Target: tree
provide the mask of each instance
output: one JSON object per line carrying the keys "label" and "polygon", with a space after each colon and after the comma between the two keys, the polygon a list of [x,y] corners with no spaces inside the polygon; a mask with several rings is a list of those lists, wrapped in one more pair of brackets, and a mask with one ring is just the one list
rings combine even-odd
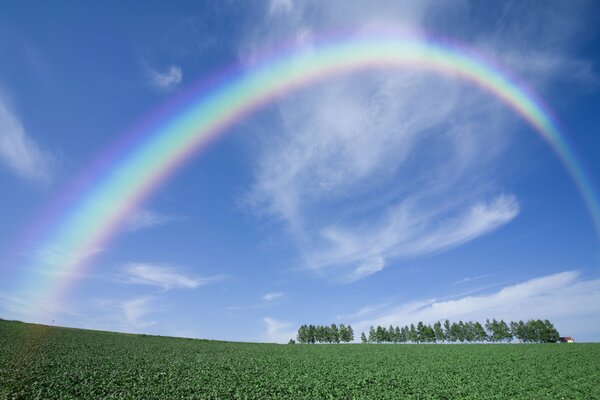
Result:
{"label": "tree", "polygon": [[507,340],[509,343],[513,338],[513,337],[509,327],[505,321],[501,319],[498,323],[497,325],[498,335],[501,341]]}
{"label": "tree", "polygon": [[450,341],[451,334],[450,323],[448,319],[446,319],[444,323],[444,340],[446,341]]}
{"label": "tree", "polygon": [[512,335],[518,339],[521,343],[526,342],[526,333],[525,326],[524,322],[521,320],[517,322],[511,322],[511,329]]}
{"label": "tree", "polygon": [[559,341],[560,335],[556,328],[555,329],[554,325],[547,319],[543,321],[545,328],[544,342],[547,343],[555,343]]}
{"label": "tree", "polygon": [[344,324],[340,324],[339,331],[339,340],[343,342],[349,342],[354,340],[354,333],[351,326],[350,325],[346,326]]}
{"label": "tree", "polygon": [[464,342],[465,338],[465,328],[464,323],[461,319],[458,324],[457,337],[461,342]]}
{"label": "tree", "polygon": [[455,342],[460,339],[459,338],[460,329],[459,325],[455,322],[452,322],[451,326],[450,327],[450,332],[449,339],[451,342]]}
{"label": "tree", "polygon": [[373,326],[370,326],[368,340],[371,344],[372,343],[377,341],[377,335],[376,331]]}
{"label": "tree", "polygon": [[417,343],[424,341],[425,338],[423,337],[425,336],[424,331],[424,325],[422,321],[419,321],[416,328],[417,334]]}
{"label": "tree", "polygon": [[288,344],[292,345],[296,343],[294,339],[293,338],[289,340]]}
{"label": "tree", "polygon": [[417,343],[418,341],[418,336],[417,331],[414,325],[414,324],[411,323],[409,333],[409,340],[414,343]]}
{"label": "tree", "polygon": [[475,339],[475,326],[473,322],[469,321],[464,324],[464,336],[466,341],[469,342],[473,342]]}
{"label": "tree", "polygon": [[385,328],[382,328],[379,324],[376,329],[376,342],[379,343],[383,342],[385,333],[384,332]]}
{"label": "tree", "polygon": [[352,326],[351,328],[351,324],[346,327],[346,331],[345,342],[349,342],[354,341],[354,332]]}
{"label": "tree", "polygon": [[396,326],[394,330],[394,341],[395,343],[399,343],[402,342],[402,332],[399,326]]}
{"label": "tree", "polygon": [[482,342],[487,340],[487,335],[485,330],[481,324],[482,323],[476,322],[474,325],[475,336],[475,340],[479,342]]}
{"label": "tree", "polygon": [[361,341],[363,344],[367,343],[367,338],[364,332],[362,332],[361,335]]}
{"label": "tree", "polygon": [[308,328],[308,343],[310,343],[314,344],[317,340],[317,330],[315,326],[311,324]]}
{"label": "tree", "polygon": [[332,324],[330,327],[329,332],[329,343],[339,343],[340,341],[340,335],[339,330],[336,324]]}
{"label": "tree", "polygon": [[395,335],[395,330],[391,323],[387,331],[387,338],[388,342],[398,343],[397,342]]}
{"label": "tree", "polygon": [[307,343],[309,342],[308,333],[308,328],[306,325],[302,325],[298,330],[297,337],[298,342],[304,344],[302,343]]}
{"label": "tree", "polygon": [[435,322],[433,327],[435,335],[435,338],[437,342],[442,342],[445,340],[444,333],[442,329],[442,326],[440,321],[436,321],[438,322]]}
{"label": "tree", "polygon": [[404,343],[410,341],[410,331],[408,325],[405,325],[401,330],[401,341]]}

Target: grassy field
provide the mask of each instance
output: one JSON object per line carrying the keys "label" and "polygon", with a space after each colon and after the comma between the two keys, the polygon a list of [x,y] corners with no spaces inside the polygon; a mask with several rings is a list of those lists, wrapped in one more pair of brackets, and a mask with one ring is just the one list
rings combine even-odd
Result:
{"label": "grassy field", "polygon": [[600,344],[488,345],[288,345],[235,343],[124,334],[51,327],[4,321],[0,321],[0,398],[71,398],[84,399],[115,398],[132,399],[174,398],[207,399],[281,398],[462,399],[600,399]]}

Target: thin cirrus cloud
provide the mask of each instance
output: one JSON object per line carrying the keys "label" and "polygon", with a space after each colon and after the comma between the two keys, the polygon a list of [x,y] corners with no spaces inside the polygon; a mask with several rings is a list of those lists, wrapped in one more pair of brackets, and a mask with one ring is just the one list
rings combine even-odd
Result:
{"label": "thin cirrus cloud", "polygon": [[[69,304],[66,304],[56,300],[50,301],[47,299],[39,299],[29,293],[14,293],[0,292],[0,310],[2,310],[2,316],[6,318],[20,320],[24,319],[31,320],[31,318],[39,318],[42,312],[46,315],[56,315],[78,317],[82,316],[81,311]],[[42,323],[48,323],[51,321],[45,320],[41,320]]]}
{"label": "thin cirrus cloud", "polygon": [[568,328],[569,332],[562,333],[580,337],[581,339],[595,337],[600,333],[600,278],[585,279],[578,271],[567,271],[536,278],[504,287],[488,294],[472,295],[441,300],[435,298],[411,301],[399,304],[388,304],[382,307],[365,307],[354,316],[353,324],[359,332],[368,330],[369,326],[404,325],[421,321],[428,323],[448,319],[452,321],[464,320],[483,321],[488,318],[511,320],[526,320],[532,318],[549,319],[554,322],[559,330]]}
{"label": "thin cirrus cloud", "polygon": [[[253,179],[244,199],[244,205],[258,216],[277,220],[297,244],[299,264],[304,268],[347,282],[354,282],[384,270],[402,258],[449,250],[496,231],[512,221],[521,211],[517,197],[505,187],[507,152],[523,123],[494,97],[462,81],[416,69],[380,70],[333,77],[319,84],[280,98],[275,107],[279,117],[263,130],[263,141],[258,141]],[[408,2],[383,0],[367,4],[333,1],[325,3],[271,1],[265,9],[264,19],[258,21],[240,45],[240,58],[252,64],[257,49],[272,45],[276,48],[281,37],[292,38],[307,47],[312,46],[311,38],[329,26],[339,25],[339,8],[344,7],[344,26],[353,26],[356,33],[398,26],[415,40],[429,38],[424,34],[441,19],[447,25],[461,20],[453,8],[434,1]],[[572,57],[568,46],[569,38],[558,37],[553,28],[565,22],[550,14],[542,44],[533,28],[516,13],[509,26],[493,26],[483,35],[473,35],[468,26],[456,25],[457,37],[470,38],[471,45],[515,72],[543,94],[559,76],[580,77],[586,82],[592,80],[589,63]],[[577,27],[568,27],[569,35],[577,33]],[[533,51],[535,57],[523,57]]]}
{"label": "thin cirrus cloud", "polygon": [[[343,282],[354,282],[383,270],[397,258],[420,255],[452,248],[491,232],[512,220],[519,212],[517,200],[513,195],[498,196],[481,189],[489,180],[486,171],[494,172],[493,165],[510,139],[504,128],[510,121],[495,103],[463,83],[417,71],[375,71],[357,76],[342,76],[285,98],[277,104],[281,123],[276,129],[277,137],[262,141],[252,183],[246,198],[251,210],[278,219],[298,245],[301,261],[306,269],[323,272]],[[305,33],[306,26],[302,21],[301,5],[281,15],[288,23],[275,26],[289,36]],[[419,21],[422,15],[419,7],[409,14]],[[335,17],[324,9],[324,21]],[[359,28],[365,25],[362,17],[357,19]]]}
{"label": "thin cirrus cloud", "polygon": [[176,217],[169,215],[161,214],[157,212],[147,209],[139,209],[134,212],[129,216],[125,222],[125,229],[129,231],[136,231],[155,227],[166,224],[173,221],[177,219]]}
{"label": "thin cirrus cloud", "polygon": [[271,302],[275,301],[284,297],[284,293],[280,292],[272,292],[270,293],[266,293],[266,294],[262,296],[262,300],[269,302]]}
{"label": "thin cirrus cloud", "polygon": [[5,100],[0,96],[0,160],[9,168],[20,177],[32,181],[40,183],[47,183],[51,178],[51,173],[54,163],[54,158],[47,152],[41,149],[26,131],[20,119],[14,111],[10,109]]}
{"label": "thin cirrus cloud", "polygon": [[[519,211],[519,205],[513,196],[502,195],[494,198],[489,202],[478,202],[457,216],[447,217],[436,220],[430,216],[426,217],[411,208],[400,208],[373,225],[362,225],[348,229],[329,227],[322,234],[331,243],[327,250],[312,255],[312,264],[317,268],[337,264],[359,264],[352,272],[342,279],[352,282],[382,270],[386,265],[386,259],[404,258],[427,254],[457,246],[499,228],[515,218]],[[434,211],[429,211],[430,215],[435,215]]]}
{"label": "thin cirrus cloud", "polygon": [[171,65],[164,71],[159,71],[148,67],[148,77],[150,84],[158,88],[163,89],[170,89],[176,87],[182,80],[183,74],[181,69],[179,66]]}
{"label": "thin cirrus cloud", "polygon": [[149,297],[141,297],[121,302],[118,305],[122,312],[126,322],[129,326],[138,327],[144,327],[155,324],[153,322],[143,321],[143,318],[153,311],[152,304],[153,298]]}
{"label": "thin cirrus cloud", "polygon": [[164,290],[177,289],[194,289],[204,285],[224,279],[226,277],[219,275],[220,276],[202,277],[192,276],[181,273],[177,269],[170,266],[148,263],[131,263],[125,266],[125,283],[154,286]]}
{"label": "thin cirrus cloud", "polygon": [[287,343],[290,339],[294,339],[296,337],[296,333],[294,324],[290,322],[278,320],[270,317],[264,317],[263,321],[265,325],[265,331],[261,339],[266,342],[283,343]]}

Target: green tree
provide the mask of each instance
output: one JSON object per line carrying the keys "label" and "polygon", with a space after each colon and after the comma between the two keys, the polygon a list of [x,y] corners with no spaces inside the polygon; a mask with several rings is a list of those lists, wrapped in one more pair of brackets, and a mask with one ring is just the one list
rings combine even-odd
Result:
{"label": "green tree", "polygon": [[465,323],[461,321],[458,321],[458,340],[462,341],[461,342],[461,343],[465,341],[467,335],[466,334]]}
{"label": "green tree", "polygon": [[545,333],[543,339],[545,343],[555,343],[559,341],[560,335],[558,331],[550,321],[546,319],[546,320],[543,321],[545,328]]}
{"label": "green tree", "polygon": [[505,340],[509,342],[512,341],[513,337],[510,328],[507,323],[503,320],[501,319],[497,324],[498,335],[500,339],[500,341],[505,341]]}
{"label": "green tree", "polygon": [[377,333],[374,327],[372,326],[370,326],[368,340],[371,343],[377,342]]}
{"label": "green tree", "polygon": [[482,342],[487,340],[487,335],[485,330],[481,323],[477,322],[474,324],[475,336],[475,340],[479,342]]}
{"label": "green tree", "polygon": [[361,335],[361,342],[364,344],[368,342],[367,339],[367,338],[364,332],[362,332]]}
{"label": "green tree", "polygon": [[384,328],[379,325],[378,325],[376,329],[376,342],[378,343],[382,343],[384,340],[385,333],[384,332],[385,328]]}
{"label": "green tree", "polygon": [[314,344],[317,340],[317,330],[315,326],[311,324],[308,328],[308,343]]}
{"label": "green tree", "polygon": [[450,341],[451,334],[450,323],[448,319],[446,319],[444,323],[444,340],[446,341]]}
{"label": "green tree", "polygon": [[469,321],[464,324],[464,328],[465,334],[464,332],[465,339],[467,342],[471,342],[475,341],[475,326],[473,322]]}
{"label": "green tree", "polygon": [[306,325],[302,325],[298,330],[297,337],[298,342],[303,344],[309,342],[308,335],[308,328]]}
{"label": "green tree", "polygon": [[449,339],[451,342],[455,342],[459,340],[460,331],[460,327],[459,326],[456,322],[452,322],[451,326],[450,327],[450,332]]}
{"label": "green tree", "polygon": [[352,326],[351,328],[351,324],[346,327],[346,331],[345,342],[349,342],[354,341],[354,332]]}
{"label": "green tree", "polygon": [[409,341],[413,343],[417,343],[418,341],[418,334],[414,324],[411,323],[409,333]]}
{"label": "green tree", "polygon": [[446,339],[445,338],[441,323],[442,322],[438,321],[434,323],[433,328],[435,334],[435,338],[437,342],[442,342]]}
{"label": "green tree", "polygon": [[417,334],[417,343],[419,343],[425,341],[425,338],[424,325],[422,321],[419,321],[416,328]]}
{"label": "green tree", "polygon": [[339,330],[336,324],[331,324],[329,331],[330,331],[329,340],[330,343],[339,343],[340,341],[340,335]]}
{"label": "green tree", "polygon": [[339,341],[344,342],[347,334],[346,331],[347,329],[345,325],[344,324],[340,324],[339,329]]}

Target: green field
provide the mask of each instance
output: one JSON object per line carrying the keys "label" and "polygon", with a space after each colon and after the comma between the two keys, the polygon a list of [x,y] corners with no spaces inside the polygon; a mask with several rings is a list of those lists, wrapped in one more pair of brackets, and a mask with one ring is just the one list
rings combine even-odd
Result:
{"label": "green field", "polygon": [[51,327],[14,322],[0,321],[0,398],[89,398],[189,399],[272,398],[345,398],[472,399],[600,399],[600,344],[458,345],[286,345],[235,343],[124,334]]}

